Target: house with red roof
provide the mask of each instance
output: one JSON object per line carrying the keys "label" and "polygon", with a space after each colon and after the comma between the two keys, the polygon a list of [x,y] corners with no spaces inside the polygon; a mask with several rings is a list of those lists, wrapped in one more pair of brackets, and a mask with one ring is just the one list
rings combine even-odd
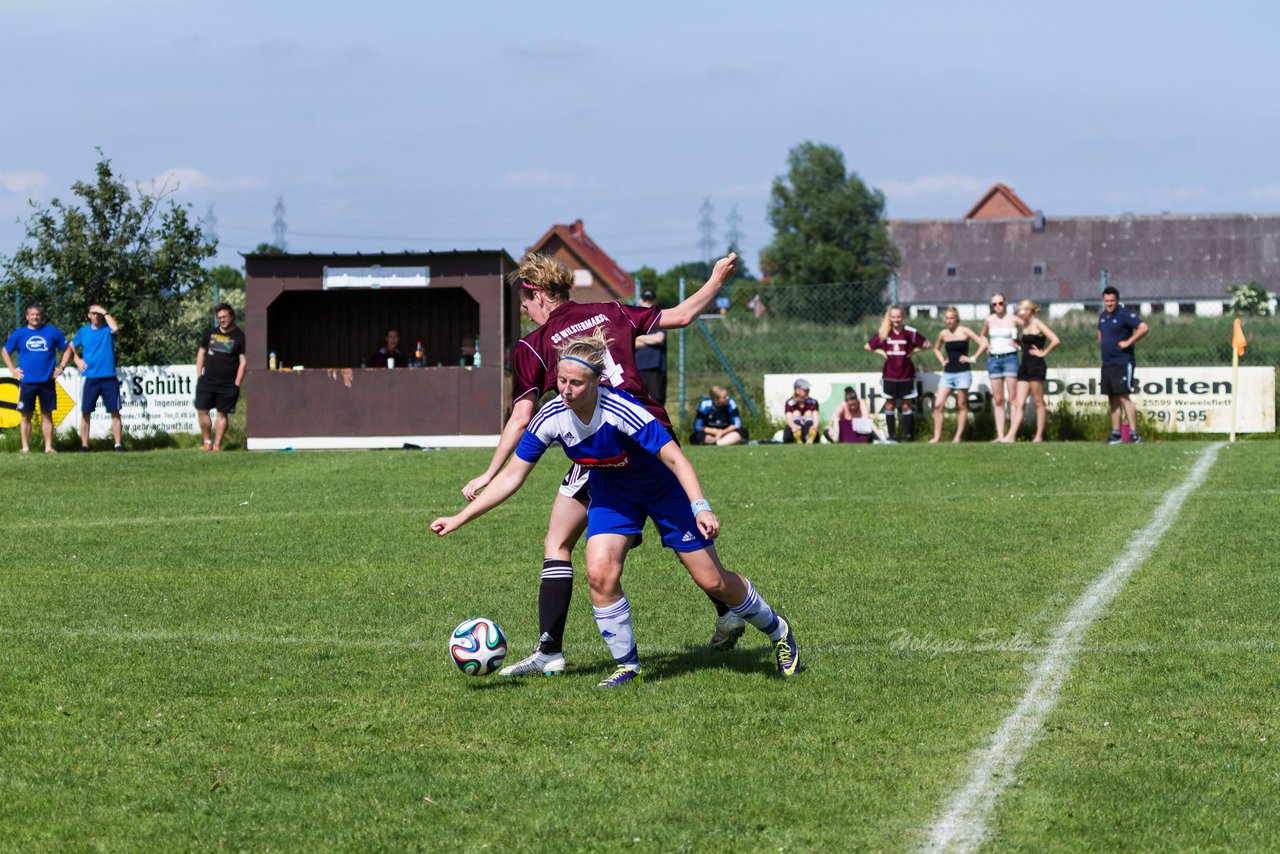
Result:
{"label": "house with red roof", "polygon": [[629,304],[635,302],[635,281],[629,274],[586,234],[581,218],[570,224],[555,224],[529,248],[528,252],[547,255],[561,261],[574,272],[574,287],[572,298],[578,302],[618,301]]}

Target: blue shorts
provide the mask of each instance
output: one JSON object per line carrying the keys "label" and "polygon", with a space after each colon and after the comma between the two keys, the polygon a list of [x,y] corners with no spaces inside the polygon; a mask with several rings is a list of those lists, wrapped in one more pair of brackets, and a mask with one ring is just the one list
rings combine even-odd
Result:
{"label": "blue shorts", "polygon": [[50,379],[41,383],[20,383],[18,408],[19,412],[35,414],[37,400],[41,413],[47,416],[52,414],[56,408],[57,402],[57,394],[54,380]]}
{"label": "blue shorts", "polygon": [[97,403],[100,397],[105,408],[108,413],[118,413],[120,409],[119,400],[119,381],[116,376],[109,377],[88,377],[84,379],[81,402],[81,411],[85,414],[93,413]]}
{"label": "blue shorts", "polygon": [[956,390],[968,390],[972,385],[972,371],[962,371],[960,372],[942,372],[939,386]]}
{"label": "blue shorts", "polygon": [[1007,377],[1016,378],[1019,366],[1019,355],[1015,352],[1001,355],[989,355],[987,362],[988,377],[992,380]]}
{"label": "blue shorts", "polygon": [[686,494],[673,477],[671,489],[655,497],[646,497],[635,500],[598,487],[598,482],[593,479],[591,491],[591,502],[588,512],[587,538],[600,534],[640,535],[647,518],[652,518],[665,546],[679,552],[692,552],[712,546],[712,541],[703,537],[698,528]]}

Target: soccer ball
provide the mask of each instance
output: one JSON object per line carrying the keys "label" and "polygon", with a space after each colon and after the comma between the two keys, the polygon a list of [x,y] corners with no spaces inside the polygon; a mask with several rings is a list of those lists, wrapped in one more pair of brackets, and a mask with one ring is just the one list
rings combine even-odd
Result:
{"label": "soccer ball", "polygon": [[454,629],[449,642],[450,654],[455,665],[463,672],[469,675],[486,675],[500,667],[507,653],[507,644],[504,634],[496,622],[485,618],[474,618],[463,621]]}

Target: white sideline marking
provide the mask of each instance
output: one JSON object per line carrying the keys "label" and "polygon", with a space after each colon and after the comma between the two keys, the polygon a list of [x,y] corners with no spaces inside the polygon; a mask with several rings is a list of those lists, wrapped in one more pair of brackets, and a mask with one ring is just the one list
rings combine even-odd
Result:
{"label": "white sideline marking", "polygon": [[1202,484],[1224,444],[1219,442],[1208,447],[1184,483],[1168,492],[1148,525],[1134,536],[1125,553],[1087,588],[1052,635],[1047,652],[1036,668],[1034,678],[1015,710],[1003,722],[987,747],[975,752],[973,769],[966,783],[952,795],[941,815],[929,829],[925,851],[975,851],[987,835],[986,822],[1000,794],[1013,780],[1015,771],[1056,702],[1087,630],[1116,596],[1135,569],[1141,565],[1176,520],[1187,497]]}

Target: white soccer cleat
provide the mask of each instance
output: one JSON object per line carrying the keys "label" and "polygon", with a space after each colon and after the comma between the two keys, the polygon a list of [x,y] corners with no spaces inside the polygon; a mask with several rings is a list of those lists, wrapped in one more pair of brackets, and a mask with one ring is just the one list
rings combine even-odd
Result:
{"label": "white soccer cleat", "polygon": [[533,654],[520,661],[501,669],[498,674],[501,677],[513,677],[531,675],[559,675],[565,670],[566,662],[562,653],[547,654],[535,649]]}
{"label": "white soccer cleat", "polygon": [[731,612],[728,612],[717,618],[715,630],[708,646],[713,650],[722,651],[732,649],[736,644],[738,640],[744,633],[746,624],[744,620]]}

